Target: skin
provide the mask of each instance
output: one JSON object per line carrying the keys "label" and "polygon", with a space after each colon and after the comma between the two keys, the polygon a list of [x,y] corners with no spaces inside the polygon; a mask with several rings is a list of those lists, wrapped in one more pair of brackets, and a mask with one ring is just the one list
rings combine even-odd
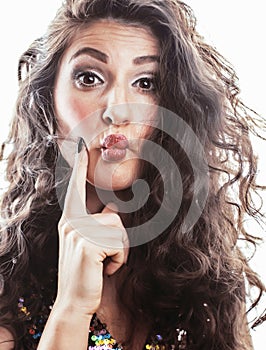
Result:
{"label": "skin", "polygon": [[0,327],[0,349],[3,350],[12,350],[14,346],[13,337],[11,333],[6,329],[4,327]]}
{"label": "skin", "polygon": [[[113,203],[104,206],[97,197],[95,186],[106,194],[112,189],[123,197],[139,174],[139,156],[143,142],[150,134],[156,110],[156,93],[154,89],[153,80],[157,70],[158,43],[148,30],[104,20],[97,22],[79,32],[63,55],[58,72],[54,91],[56,114],[60,124],[60,131],[63,136],[74,139],[78,136],[82,136],[86,143],[80,153],[76,154],[71,177],[66,196],[63,213],[58,226],[59,236],[59,264],[58,293],[37,350],[86,349],[88,333],[92,315],[96,312],[101,321],[107,323],[109,331],[118,342],[124,340],[127,330],[131,326],[123,315],[116,292],[116,273],[127,261],[129,246],[127,234],[117,206]],[[107,162],[102,158],[100,147],[103,137],[119,132],[128,138],[130,146],[123,161]],[[139,329],[131,347],[137,350],[143,348],[148,332],[138,319]],[[112,174],[111,181],[106,177],[108,172]],[[83,49],[88,47],[92,49],[84,53]],[[64,143],[60,147],[64,155]],[[89,82],[89,86],[84,86],[84,82]]]}
{"label": "skin", "polygon": [[[57,117],[60,123],[60,132],[63,137],[74,139],[81,136],[86,140],[86,146],[74,159],[66,159],[74,166],[66,197],[63,213],[58,226],[59,236],[59,269],[58,294],[37,350],[58,350],[87,349],[87,338],[92,315],[96,311],[102,322],[106,322],[112,335],[119,341],[125,339],[126,328],[130,326],[123,317],[123,312],[120,308],[116,292],[116,272],[126,263],[129,249],[127,235],[121,216],[116,205],[103,206],[97,197],[95,186],[107,197],[110,189],[114,189],[122,198],[126,197],[128,188],[138,176],[139,158],[143,140],[149,136],[156,111],[156,94],[149,84],[150,72],[156,73],[158,62],[149,60],[136,65],[133,60],[137,57],[158,56],[158,43],[147,29],[126,26],[110,21],[99,21],[78,33],[65,53],[60,63],[55,86],[55,104]],[[109,163],[102,160],[100,146],[103,138],[113,133],[122,133],[130,140],[141,140],[133,143],[122,162]],[[93,71],[96,75],[93,86],[85,87],[81,84],[83,78],[79,74],[73,81],[73,69],[77,72],[77,67]],[[138,319],[140,327],[130,348],[138,350],[142,349],[148,332]],[[12,335],[4,328],[0,328],[0,347],[7,350],[13,348]],[[103,62],[87,53],[71,59],[83,47],[91,47],[103,53],[107,59]],[[60,143],[61,151],[67,157],[66,144]],[[111,182],[106,176],[107,172],[112,173]],[[249,334],[244,323],[244,334]]]}
{"label": "skin", "polygon": [[[143,143],[152,131],[156,113],[156,93],[154,80],[158,67],[158,42],[148,29],[119,24],[113,21],[101,20],[77,32],[61,59],[55,82],[54,95],[55,110],[59,125],[59,132],[66,141],[59,144],[62,153],[73,168],[62,215],[58,226],[59,238],[58,294],[38,346],[38,350],[58,350],[87,349],[88,332],[92,316],[96,311],[102,322],[106,322],[111,333],[118,342],[125,339],[126,330],[131,326],[123,315],[116,292],[116,273],[127,261],[129,246],[126,230],[117,206],[113,203],[103,204],[98,197],[99,190],[108,202],[108,193],[113,189],[120,198],[127,198],[130,193],[130,186],[139,175],[140,155]],[[121,161],[109,162],[103,159],[101,147],[104,138],[112,134],[124,134],[130,143],[126,155]],[[131,347],[137,350],[143,348],[148,331],[138,319],[139,328]],[[12,337],[10,333],[0,328],[1,347],[7,339],[6,349],[12,348]],[[86,146],[77,154],[68,140],[74,140],[76,151],[76,139],[81,136],[85,141]],[[76,158],[67,156],[72,153]]]}
{"label": "skin", "polygon": [[[79,136],[84,137],[89,154],[90,159],[87,178],[89,183],[101,189],[119,191],[128,188],[138,176],[139,158],[143,142],[151,132],[151,126],[154,122],[156,110],[156,95],[154,80],[158,67],[158,42],[147,29],[122,25],[113,21],[101,20],[78,32],[73,39],[71,44],[65,52],[61,61],[56,80],[54,97],[56,114],[60,124],[60,131],[63,137],[75,139]],[[102,157],[101,145],[106,136],[117,133],[125,135],[130,142],[124,160],[116,162],[107,162]],[[62,154],[64,150],[61,144]],[[83,50],[89,48],[94,50]]]}

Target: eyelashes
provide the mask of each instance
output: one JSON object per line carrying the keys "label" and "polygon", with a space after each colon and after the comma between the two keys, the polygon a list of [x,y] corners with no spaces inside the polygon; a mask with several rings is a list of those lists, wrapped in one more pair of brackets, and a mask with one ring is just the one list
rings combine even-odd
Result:
{"label": "eyelashes", "polygon": [[138,88],[142,90],[144,92],[155,92],[156,89],[155,76],[151,77],[144,77],[139,79],[132,84],[133,86]]}
{"label": "eyelashes", "polygon": [[[72,79],[76,87],[82,90],[88,90],[106,85],[108,83],[105,79],[103,75],[90,68],[87,69],[82,69],[74,70],[72,74]],[[140,77],[135,79],[131,82],[131,86],[135,88],[139,91],[145,93],[154,93],[157,89],[157,75],[153,72],[143,72]]]}
{"label": "eyelashes", "polygon": [[82,88],[82,87],[87,88],[92,88],[105,83],[104,79],[99,73],[95,73],[95,72],[91,70],[87,70],[81,71],[80,70],[76,72],[74,70],[73,77],[72,75],[75,84],[79,87]]}

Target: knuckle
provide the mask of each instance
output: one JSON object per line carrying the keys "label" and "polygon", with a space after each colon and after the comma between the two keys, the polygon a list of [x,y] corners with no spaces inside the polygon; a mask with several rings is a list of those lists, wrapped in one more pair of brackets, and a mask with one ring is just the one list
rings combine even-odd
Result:
{"label": "knuckle", "polygon": [[59,235],[66,237],[67,236],[76,237],[74,236],[79,236],[79,233],[74,224],[74,223],[67,220],[62,220],[64,221],[60,222],[59,221],[58,228]]}
{"label": "knuckle", "polygon": [[74,234],[72,238],[74,243],[77,248],[78,252],[80,253],[80,257],[89,255],[88,254],[87,242],[80,236],[76,234]]}
{"label": "knuckle", "polygon": [[71,230],[68,235],[71,240],[75,246],[78,245],[80,245],[82,243],[82,239],[80,238],[82,238],[78,231],[74,230]]}
{"label": "knuckle", "polygon": [[120,216],[116,213],[111,213],[109,214],[112,219],[114,223],[114,224],[121,225],[122,225],[122,222]]}
{"label": "knuckle", "polygon": [[65,220],[63,218],[63,220],[61,219],[58,224],[58,230],[59,234],[65,234],[69,233],[70,229],[70,227],[69,223]]}

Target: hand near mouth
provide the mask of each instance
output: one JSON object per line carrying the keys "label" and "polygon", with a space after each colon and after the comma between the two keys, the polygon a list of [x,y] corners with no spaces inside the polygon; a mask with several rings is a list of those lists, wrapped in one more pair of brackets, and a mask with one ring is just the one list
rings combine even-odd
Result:
{"label": "hand near mouth", "polygon": [[[71,334],[69,338],[74,345],[67,348],[76,348],[77,344],[85,344],[87,340],[88,329],[92,316],[97,310],[101,302],[104,279],[104,275],[113,275],[127,260],[129,247],[127,233],[113,203],[109,203],[100,213],[88,214],[86,204],[86,178],[89,161],[88,153],[83,142],[77,153],[65,200],[62,216],[58,224],[59,238],[58,293],[52,311],[46,325],[44,332],[51,333],[58,322],[62,328],[62,319],[66,323],[68,319],[72,320],[68,330]],[[84,324],[84,328],[76,330],[74,324]],[[43,346],[41,338],[40,349]]]}

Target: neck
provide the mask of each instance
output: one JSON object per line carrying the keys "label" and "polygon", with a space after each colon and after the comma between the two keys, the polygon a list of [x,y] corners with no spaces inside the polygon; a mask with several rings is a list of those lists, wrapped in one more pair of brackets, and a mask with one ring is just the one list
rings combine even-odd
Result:
{"label": "neck", "polygon": [[146,340],[151,327],[151,324],[139,314],[137,320],[132,318],[130,313],[121,302],[120,298],[118,285],[121,283],[121,279],[125,279],[127,267],[124,267],[115,274],[108,277],[104,276],[103,290],[101,304],[97,311],[97,316],[101,322],[106,324],[109,332],[119,344],[130,341],[126,349],[143,349]]}

